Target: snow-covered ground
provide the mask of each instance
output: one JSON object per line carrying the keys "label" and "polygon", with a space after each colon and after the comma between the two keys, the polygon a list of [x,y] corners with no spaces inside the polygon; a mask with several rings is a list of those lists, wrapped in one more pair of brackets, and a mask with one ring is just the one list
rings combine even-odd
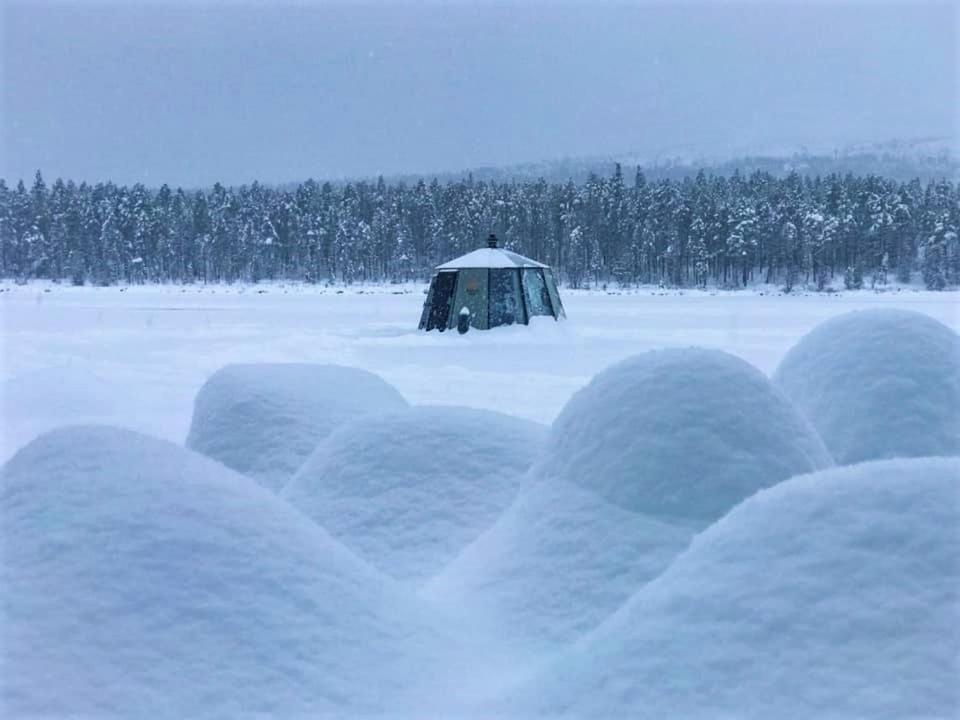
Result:
{"label": "snow-covered ground", "polygon": [[960,573],[960,458],[956,442],[960,420],[960,340],[955,295],[916,293],[787,296],[765,293],[566,293],[570,321],[460,335],[416,332],[421,288],[365,288],[342,292],[300,287],[83,289],[28,285],[2,291],[4,454],[16,454],[0,470],[0,675],[0,716],[191,717],[307,716],[427,718],[635,717],[951,717],[960,716],[957,664]]}
{"label": "snow-covered ground", "polygon": [[392,383],[411,404],[446,404],[491,409],[549,424],[573,393],[603,368],[626,357],[653,348],[695,345],[725,349],[770,374],[793,343],[817,324],[839,313],[862,308],[900,308],[920,311],[960,331],[960,295],[914,291],[779,295],[775,289],[735,292],[664,291],[653,288],[624,293],[562,291],[569,320],[486,332],[427,334],[416,331],[423,298],[423,286],[331,288],[289,285],[96,288],[41,284],[18,285],[0,285],[0,422],[0,462],[44,430],[68,423],[102,422],[131,428],[180,443],[187,437],[196,392],[211,374],[227,364],[255,362],[306,362],[343,364],[371,370]]}

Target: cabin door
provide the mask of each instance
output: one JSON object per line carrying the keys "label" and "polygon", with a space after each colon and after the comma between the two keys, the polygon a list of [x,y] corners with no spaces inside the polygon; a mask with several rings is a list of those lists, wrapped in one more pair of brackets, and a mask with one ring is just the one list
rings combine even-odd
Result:
{"label": "cabin door", "polygon": [[430,308],[426,326],[427,331],[434,329],[445,330],[448,326],[448,321],[450,313],[450,307],[455,287],[457,272],[439,272],[434,281]]}

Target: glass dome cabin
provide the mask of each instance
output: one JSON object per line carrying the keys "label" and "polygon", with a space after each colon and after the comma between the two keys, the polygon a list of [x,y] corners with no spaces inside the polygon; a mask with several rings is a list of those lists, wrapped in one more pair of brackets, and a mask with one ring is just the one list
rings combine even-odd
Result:
{"label": "glass dome cabin", "polygon": [[512,324],[529,324],[530,317],[549,316],[558,319],[566,317],[550,266],[498,247],[496,236],[488,237],[487,246],[438,266],[431,282],[420,320],[419,329],[428,331],[458,328],[462,333],[471,328],[483,329]]}

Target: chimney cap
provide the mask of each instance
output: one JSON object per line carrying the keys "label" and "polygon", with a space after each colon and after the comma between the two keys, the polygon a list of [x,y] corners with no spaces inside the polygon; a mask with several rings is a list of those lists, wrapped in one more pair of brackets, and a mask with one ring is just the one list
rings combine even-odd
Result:
{"label": "chimney cap", "polygon": [[487,239],[487,244],[488,248],[494,249],[498,247],[498,241],[496,235],[491,232]]}

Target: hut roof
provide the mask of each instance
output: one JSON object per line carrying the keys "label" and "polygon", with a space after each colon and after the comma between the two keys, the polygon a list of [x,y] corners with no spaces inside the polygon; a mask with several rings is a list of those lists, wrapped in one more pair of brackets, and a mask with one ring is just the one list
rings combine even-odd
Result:
{"label": "hut roof", "polygon": [[486,247],[475,250],[462,256],[437,266],[436,270],[443,270],[469,268],[514,268],[518,267],[547,268],[547,265],[510,251],[499,248]]}

